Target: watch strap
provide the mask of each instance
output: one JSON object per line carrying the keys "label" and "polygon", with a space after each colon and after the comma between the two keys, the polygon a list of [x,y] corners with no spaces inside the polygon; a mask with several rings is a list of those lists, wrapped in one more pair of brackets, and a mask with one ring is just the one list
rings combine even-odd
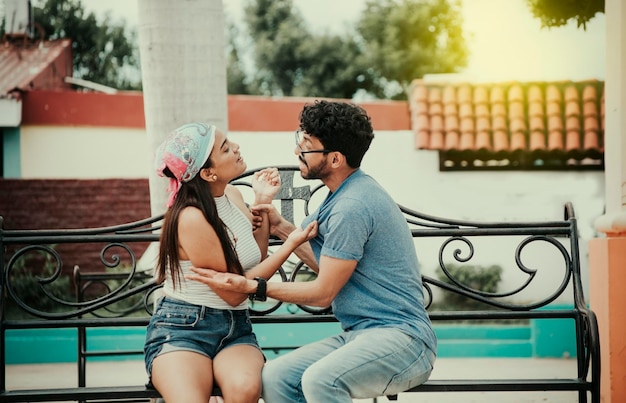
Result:
{"label": "watch strap", "polygon": [[266,301],[267,297],[266,293],[267,291],[267,280],[263,278],[259,277],[255,277],[257,278],[253,279],[257,281],[257,288],[255,293],[249,295],[250,300],[255,301]]}

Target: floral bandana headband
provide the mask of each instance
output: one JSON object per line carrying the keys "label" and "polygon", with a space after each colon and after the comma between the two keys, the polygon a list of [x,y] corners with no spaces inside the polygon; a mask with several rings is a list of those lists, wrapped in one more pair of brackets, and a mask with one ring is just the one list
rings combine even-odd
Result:
{"label": "floral bandana headband", "polygon": [[170,178],[170,182],[168,188],[169,196],[167,202],[167,208],[171,207],[183,182],[187,182],[196,176],[208,159],[214,144],[216,127],[203,123],[190,123],[182,126],[176,129],[169,134],[164,142],[157,148],[155,164],[157,174],[162,177],[165,177],[164,171],[167,167],[176,178]]}

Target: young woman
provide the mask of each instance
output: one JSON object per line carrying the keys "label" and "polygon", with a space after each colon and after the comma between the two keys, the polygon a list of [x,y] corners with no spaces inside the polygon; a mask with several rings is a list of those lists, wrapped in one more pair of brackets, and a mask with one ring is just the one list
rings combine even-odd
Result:
{"label": "young woman", "polygon": [[[156,152],[157,174],[170,178],[169,196],[160,239],[160,247],[156,270],[157,281],[163,283],[164,297],[159,300],[147,329],[145,352],[146,368],[152,383],[167,403],[207,403],[215,381],[219,385],[226,402],[258,402],[261,392],[261,371],[265,360],[252,330],[248,312],[248,295],[211,288],[205,284],[184,278],[192,267],[210,267],[214,270],[235,273],[259,281],[257,297],[263,298],[265,280],[273,274],[295,248],[316,234],[316,222],[303,230],[295,230],[281,247],[266,260],[269,234],[268,220],[261,220],[259,228],[253,229],[252,216],[239,191],[228,182],[244,172],[247,167],[239,152],[239,147],[214,126],[202,123],[190,123],[182,126],[171,133]],[[255,195],[254,204],[269,203],[280,188],[280,178],[276,169],[265,169],[254,174],[252,184]]]}

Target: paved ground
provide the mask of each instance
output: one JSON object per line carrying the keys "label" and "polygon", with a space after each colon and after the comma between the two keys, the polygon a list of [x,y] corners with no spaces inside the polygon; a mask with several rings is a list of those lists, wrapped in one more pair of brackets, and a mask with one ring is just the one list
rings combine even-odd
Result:
{"label": "paved ground", "polygon": [[[469,358],[459,359],[439,358],[431,378],[502,378],[573,377],[576,373],[576,362],[570,359],[512,359],[508,358],[498,359]],[[453,402],[474,403],[514,403],[533,402],[568,403],[577,401],[576,392],[535,392],[495,393],[477,392],[449,393],[424,393],[400,394],[397,403],[449,403]],[[40,387],[71,387],[77,384],[75,372],[76,364],[39,364],[35,365],[11,365],[6,368],[7,389],[28,389]],[[143,361],[110,361],[89,363],[87,369],[87,384],[91,386],[130,385],[143,384],[147,380],[143,366]],[[388,402],[386,398],[378,398],[378,403]],[[371,402],[371,400],[354,400],[359,403]]]}

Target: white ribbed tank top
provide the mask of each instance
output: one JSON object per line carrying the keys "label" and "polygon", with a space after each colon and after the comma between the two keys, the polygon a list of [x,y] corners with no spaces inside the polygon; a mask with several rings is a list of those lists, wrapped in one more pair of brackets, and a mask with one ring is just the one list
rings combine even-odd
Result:
{"label": "white ribbed tank top", "polygon": [[[243,268],[247,270],[257,265],[261,259],[261,253],[252,233],[252,225],[247,216],[224,195],[214,199],[217,206],[218,214],[229,230],[227,230]],[[196,281],[186,280],[183,276],[190,273],[191,261],[181,259],[180,263],[182,275],[175,290],[168,269],[163,289],[165,294],[174,298],[198,305],[202,305],[217,309],[248,309],[248,299],[244,300],[239,306],[233,307],[220,298],[211,288],[204,284]]]}

